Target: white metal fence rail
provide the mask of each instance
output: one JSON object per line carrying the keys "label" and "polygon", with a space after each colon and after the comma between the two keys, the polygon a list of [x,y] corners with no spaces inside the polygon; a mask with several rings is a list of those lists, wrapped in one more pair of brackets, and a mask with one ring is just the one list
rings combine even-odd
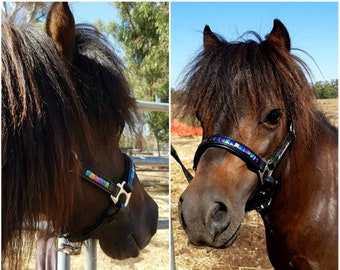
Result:
{"label": "white metal fence rail", "polygon": [[[97,249],[96,240],[92,239],[85,240],[85,270],[97,270]],[[132,157],[133,162],[138,166],[158,166],[160,167],[169,166],[169,158],[155,157]],[[140,110],[162,112],[169,112],[169,103],[161,103],[142,101],[137,101],[137,105]],[[62,252],[57,252],[57,270],[70,270],[70,256]],[[158,229],[169,229],[169,220],[158,220]],[[58,239],[58,246],[63,244],[64,239]]]}

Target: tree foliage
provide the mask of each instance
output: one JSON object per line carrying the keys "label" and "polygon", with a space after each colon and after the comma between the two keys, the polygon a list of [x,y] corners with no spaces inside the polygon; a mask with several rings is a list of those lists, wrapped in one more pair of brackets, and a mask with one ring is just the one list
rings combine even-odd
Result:
{"label": "tree foliage", "polygon": [[[120,19],[120,23],[112,22],[105,25],[99,20],[96,22],[96,26],[101,30],[114,37],[122,46],[125,56],[128,73],[135,97],[141,100],[152,101],[157,100],[163,102],[169,102],[169,84],[168,80],[169,74],[169,6],[167,2],[122,2],[118,3],[113,3],[119,12]],[[40,25],[45,18],[50,5],[50,3],[42,2],[4,2],[2,5],[2,18],[10,17],[18,22],[32,22]],[[148,124],[150,131],[155,137],[157,141],[168,142],[169,124],[168,113],[154,112],[148,112],[142,117]],[[142,124],[137,127],[137,138],[143,139],[142,136],[145,124]],[[139,145],[143,145],[140,141],[135,143]]]}
{"label": "tree foliage", "polygon": [[[120,23],[111,22],[105,25],[100,21],[96,23],[99,27],[120,42],[124,50],[126,64],[135,97],[139,100],[169,102],[169,68],[168,64],[169,60],[169,7],[167,2],[120,2],[114,4],[119,11]],[[150,130],[155,137],[157,141],[168,142],[169,120],[168,113],[156,112],[149,112],[146,116],[147,122]]]}
{"label": "tree foliage", "polygon": [[336,80],[326,81],[319,81],[313,84],[313,90],[316,96],[316,98],[320,99],[337,98],[338,96],[338,79],[334,79]]}
{"label": "tree foliage", "polygon": [[2,2],[2,6],[1,13],[2,18],[8,18],[19,23],[32,23],[41,24],[43,20],[44,20],[46,16],[51,3],[45,2]]}

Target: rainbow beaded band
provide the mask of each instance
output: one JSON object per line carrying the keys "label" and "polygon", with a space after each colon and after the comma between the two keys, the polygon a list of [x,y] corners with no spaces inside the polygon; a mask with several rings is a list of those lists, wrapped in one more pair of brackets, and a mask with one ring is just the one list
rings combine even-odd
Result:
{"label": "rainbow beaded band", "polygon": [[209,138],[208,137],[207,142],[211,141],[224,143],[241,151],[247,155],[255,162],[258,163],[260,159],[257,155],[244,145],[237,142],[227,137],[217,136],[213,136]]}
{"label": "rainbow beaded band", "polygon": [[129,202],[129,199],[133,190],[134,181],[136,176],[135,171],[135,167],[130,157],[124,154],[123,153],[125,161],[125,176],[123,181],[116,183],[113,181],[104,178],[100,176],[83,164],[82,163],[81,170],[81,176],[86,180],[95,185],[109,194],[114,203],[121,207],[122,205],[119,201],[120,195],[125,195],[125,201],[123,204],[126,208]]}
{"label": "rainbow beaded band", "polygon": [[202,141],[196,152],[194,159],[194,169],[196,169],[198,162],[200,158],[207,148],[214,147],[222,148],[236,155],[246,162],[247,165],[251,165],[249,167],[255,171],[261,171],[262,173],[265,168],[266,163],[249,148],[246,146],[234,140],[227,137],[214,135]]}
{"label": "rainbow beaded band", "polygon": [[109,189],[110,185],[110,183],[104,179],[99,176],[96,175],[96,174],[89,170],[86,170],[85,172],[85,176],[89,177],[91,179],[97,183],[98,184],[106,188],[107,189]]}

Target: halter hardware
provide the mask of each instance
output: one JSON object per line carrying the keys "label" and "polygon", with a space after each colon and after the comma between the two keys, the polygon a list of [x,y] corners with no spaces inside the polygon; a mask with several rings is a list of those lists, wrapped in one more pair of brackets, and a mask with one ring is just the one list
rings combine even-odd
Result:
{"label": "halter hardware", "polygon": [[292,144],[296,137],[295,131],[292,122],[289,122],[289,129],[287,135],[268,161],[262,159],[253,151],[248,147],[228,137],[216,135],[213,135],[202,141],[197,150],[194,157],[194,163],[193,167],[195,171],[199,161],[204,152],[209,148],[215,147],[223,149],[240,158],[246,163],[248,169],[258,174],[258,187],[253,197],[246,203],[246,211],[254,210],[261,211],[270,206],[276,191],[279,181],[274,178],[272,174],[282,159],[284,155]]}
{"label": "halter hardware", "polygon": [[127,192],[124,188],[124,185],[127,183],[124,181],[120,184],[119,182],[117,185],[120,189],[120,190],[116,196],[112,195],[110,196],[114,204],[117,204],[121,195],[125,195],[125,198],[124,207],[127,207],[128,204],[131,196],[131,192]]}
{"label": "halter hardware", "polygon": [[[54,246],[56,250],[56,251],[66,253],[64,254],[71,255],[77,255],[81,254],[81,250],[82,242],[69,242],[68,239],[59,236],[55,238],[54,242]],[[58,239],[65,239],[65,242],[59,243]]]}
{"label": "halter hardware", "polygon": [[[112,202],[108,208],[103,213],[98,221],[93,225],[85,229],[80,233],[75,233],[69,232],[63,233],[58,236],[60,238],[64,238],[68,241],[61,247],[58,247],[58,250],[70,255],[77,254],[80,249],[81,242],[89,238],[96,232],[100,231],[105,224],[109,223],[109,224],[119,219],[125,212],[125,210],[128,205],[133,189],[134,181],[136,176],[135,167],[131,158],[124,154],[123,154],[125,161],[125,180],[117,184],[109,179],[100,176],[87,166],[83,164],[81,164],[80,176],[85,180],[106,192],[111,198]],[[77,160],[78,158],[77,153],[74,153]],[[124,202],[120,202],[123,200],[124,198]]]}

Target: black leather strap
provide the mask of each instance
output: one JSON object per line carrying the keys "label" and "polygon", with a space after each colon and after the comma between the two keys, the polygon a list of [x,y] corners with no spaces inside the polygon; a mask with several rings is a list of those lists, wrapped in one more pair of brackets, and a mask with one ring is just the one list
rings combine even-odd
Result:
{"label": "black leather strap", "polygon": [[194,164],[193,168],[196,169],[199,161],[204,152],[209,148],[221,148],[237,156],[243,160],[247,165],[249,169],[255,172],[261,171],[263,172],[267,163],[264,161],[249,148],[246,146],[230,138],[222,136],[214,135],[202,141],[197,150],[194,159]]}
{"label": "black leather strap", "polygon": [[[116,221],[125,213],[125,209],[128,203],[131,192],[132,194],[135,177],[135,168],[131,158],[124,154],[123,153],[125,161],[125,172],[123,177],[124,181],[115,183],[112,181],[97,175],[94,171],[90,169],[86,166],[82,164],[80,175],[82,178],[93,184],[104,191],[110,195],[112,202],[106,210],[102,214],[99,220],[93,225],[84,229],[78,233],[71,232],[63,233],[59,236],[65,238],[71,242],[78,242],[83,241],[89,238],[94,234],[101,230],[106,224]],[[125,202],[121,203],[119,200],[121,194],[125,195]]]}
{"label": "black leather strap", "polygon": [[106,225],[114,221],[116,221],[122,216],[125,211],[125,208],[121,208],[116,205],[112,203],[110,205],[101,216],[99,220],[93,225],[89,227],[85,228],[85,229],[78,233],[74,233],[70,232],[60,235],[60,237],[66,238],[68,241],[73,242],[81,242],[93,237],[94,234],[98,232]]}
{"label": "black leather strap", "polygon": [[274,170],[278,165],[282,159],[284,155],[288,149],[295,139],[297,137],[296,136],[292,121],[289,125],[289,130],[287,135],[284,140],[275,151],[272,156],[272,157],[268,162],[268,167],[270,170]]}

